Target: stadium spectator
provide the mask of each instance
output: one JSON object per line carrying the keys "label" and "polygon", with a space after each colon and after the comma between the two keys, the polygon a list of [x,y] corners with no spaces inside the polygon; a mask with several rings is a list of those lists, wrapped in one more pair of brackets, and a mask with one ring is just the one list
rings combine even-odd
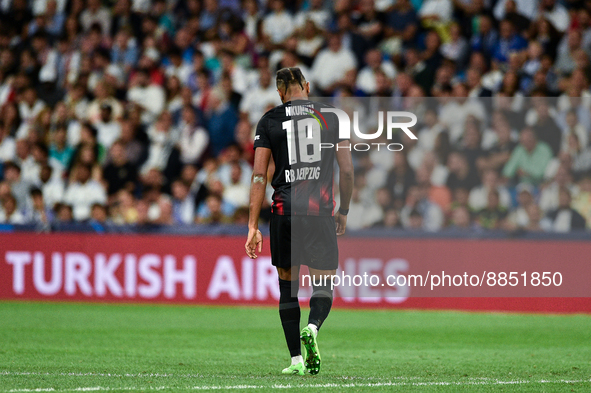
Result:
{"label": "stadium spectator", "polygon": [[338,84],[345,76],[347,72],[357,67],[357,62],[352,51],[342,45],[342,38],[340,34],[336,33],[331,33],[328,38],[328,44],[327,48],[320,51],[314,61],[310,77],[308,77],[314,84],[322,95],[329,95],[336,90]]}
{"label": "stadium spectator", "polygon": [[137,168],[127,160],[123,143],[117,140],[112,146],[110,150],[110,163],[104,167],[103,176],[104,179],[108,185],[107,190],[107,195],[111,197],[123,189],[133,192],[135,188],[137,179]]}
{"label": "stadium spectator", "polygon": [[573,230],[583,230],[586,226],[586,222],[584,217],[571,207],[572,200],[570,190],[566,187],[561,187],[559,190],[559,201],[558,208],[553,210],[548,213],[541,223],[542,227],[547,231],[556,232],[569,232]]}
{"label": "stadium spectator", "polygon": [[526,128],[521,131],[520,138],[520,143],[513,151],[509,159],[503,168],[503,176],[509,179],[517,178],[517,182],[529,182],[535,185],[540,184],[545,170],[552,157],[552,152],[549,146],[545,143],[538,140],[534,131],[530,128]]}
{"label": "stadium spectator", "polygon": [[185,106],[182,110],[182,119],[179,126],[180,130],[180,136],[178,144],[180,152],[180,159],[183,164],[195,164],[201,161],[203,155],[208,147],[209,141],[209,137],[206,130],[198,124],[197,116],[195,110],[192,106]]}
{"label": "stadium spectator", "polygon": [[25,224],[26,220],[24,215],[17,207],[17,200],[12,194],[8,194],[8,195],[2,198],[2,209],[0,212],[0,222],[14,224]]}
{"label": "stadium spectator", "polygon": [[107,202],[107,196],[105,191],[99,183],[91,179],[91,171],[92,169],[90,165],[79,164],[74,168],[75,180],[65,189],[64,202],[73,207],[73,217],[78,221],[86,220],[90,217],[91,207],[94,203],[101,203],[103,204]]}
{"label": "stadium spectator", "polygon": [[503,223],[503,221],[507,215],[507,210],[500,205],[500,197],[499,192],[495,189],[491,189],[488,193],[487,202],[486,206],[477,213],[476,221],[480,227],[487,229],[498,229]]}

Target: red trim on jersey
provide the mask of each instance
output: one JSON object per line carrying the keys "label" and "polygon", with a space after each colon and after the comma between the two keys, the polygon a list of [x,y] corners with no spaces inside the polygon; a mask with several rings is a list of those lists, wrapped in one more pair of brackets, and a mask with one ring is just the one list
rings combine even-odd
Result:
{"label": "red trim on jersey", "polygon": [[308,206],[308,214],[315,215],[319,215],[320,205],[318,201],[314,199],[314,196],[310,196]]}

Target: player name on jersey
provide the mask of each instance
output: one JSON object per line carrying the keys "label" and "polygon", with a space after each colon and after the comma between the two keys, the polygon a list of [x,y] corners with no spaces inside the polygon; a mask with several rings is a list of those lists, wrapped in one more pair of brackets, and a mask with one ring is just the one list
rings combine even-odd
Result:
{"label": "player name on jersey", "polygon": [[286,116],[299,116],[306,115],[313,111],[313,105],[311,104],[309,105],[302,105],[286,106],[285,108]]}
{"label": "player name on jersey", "polygon": [[318,166],[316,167],[305,167],[297,169],[293,169],[285,170],[285,178],[287,182],[290,182],[306,180],[315,180],[319,179],[320,175],[320,167]]}

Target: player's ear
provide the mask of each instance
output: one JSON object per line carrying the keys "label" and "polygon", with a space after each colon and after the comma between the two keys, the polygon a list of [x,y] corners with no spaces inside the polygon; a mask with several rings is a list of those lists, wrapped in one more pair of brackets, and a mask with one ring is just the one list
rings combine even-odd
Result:
{"label": "player's ear", "polygon": [[283,103],[285,99],[284,93],[279,89],[277,89],[277,91],[280,97],[281,102]]}
{"label": "player's ear", "polygon": [[307,81],[305,85],[305,89],[307,95],[308,94],[310,93],[310,82]]}

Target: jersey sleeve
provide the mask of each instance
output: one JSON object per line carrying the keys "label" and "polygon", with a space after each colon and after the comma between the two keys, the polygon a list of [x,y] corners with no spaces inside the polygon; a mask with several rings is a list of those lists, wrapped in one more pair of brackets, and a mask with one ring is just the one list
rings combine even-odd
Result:
{"label": "jersey sleeve", "polygon": [[269,136],[269,132],[270,122],[268,118],[264,117],[259,121],[256,129],[254,141],[254,149],[260,147],[271,148],[271,142]]}

